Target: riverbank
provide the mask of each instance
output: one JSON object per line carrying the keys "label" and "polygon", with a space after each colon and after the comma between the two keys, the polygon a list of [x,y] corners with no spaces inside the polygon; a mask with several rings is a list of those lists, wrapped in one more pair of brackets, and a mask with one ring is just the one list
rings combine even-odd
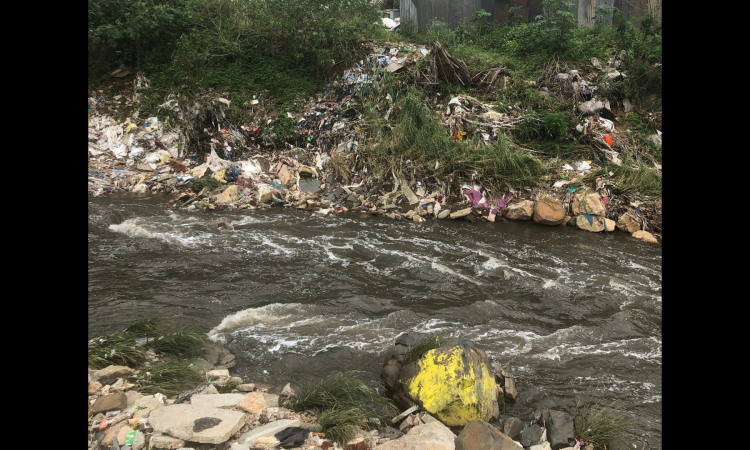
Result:
{"label": "riverbank", "polygon": [[[88,369],[88,449],[140,449],[248,450],[252,448],[291,448],[351,450],[422,448],[426,445],[442,450],[485,450],[487,441],[500,441],[506,449],[546,450],[571,447],[592,450],[607,447],[625,437],[632,427],[631,422],[615,408],[587,404],[573,415],[547,407],[524,421],[507,413],[519,395],[513,375],[496,363],[492,368],[485,354],[470,341],[420,333],[401,333],[395,345],[385,350],[381,381],[389,395],[362,382],[354,372],[334,374],[316,384],[274,386],[263,382],[245,383],[241,377],[229,375],[236,358],[223,346],[210,342],[183,350],[177,357],[197,353],[201,355],[190,360],[190,369],[205,379],[197,386],[168,397],[160,393],[142,395],[144,387],[157,387],[151,383],[152,373],[172,364],[167,354],[152,352],[160,339],[141,338],[133,348],[116,339],[118,334],[99,338],[89,343],[89,362],[93,348],[114,339],[120,355],[148,347],[149,360],[139,371],[127,366],[109,365],[99,370]],[[446,374],[432,360],[454,359],[458,361],[466,357],[475,360],[473,369],[460,365]],[[441,384],[438,391],[421,388],[423,382],[410,383],[415,374]],[[465,395],[479,395],[480,403],[466,404],[460,400]],[[140,322],[124,332],[140,333],[144,326]],[[488,387],[490,397],[481,400],[482,385]],[[449,403],[450,408],[440,409],[435,402]],[[399,409],[390,401],[391,397],[400,405]],[[171,385],[161,385],[165,389],[173,390]],[[494,406],[485,409],[483,402]],[[416,390],[402,386],[421,387]]]}
{"label": "riverbank", "polygon": [[[431,218],[478,221],[528,220],[546,226],[568,225],[594,232],[623,231],[649,243],[661,238],[661,167],[643,144],[661,148],[661,134],[637,135],[623,125],[627,113],[593,97],[591,84],[613,72],[607,68],[555,69],[544,83],[531,83],[539,95],[574,99],[573,110],[581,117],[580,124],[562,134],[555,145],[568,150],[553,152],[522,147],[518,136],[538,133],[535,113],[465,93],[442,95],[408,88],[404,83],[414,69],[426,76],[425,62],[436,65],[460,62],[437,43],[433,46],[362,41],[373,52],[330,82],[326,91],[298,102],[295,110],[280,112],[265,92],[239,109],[250,117],[238,124],[230,121],[225,111],[239,108],[219,92],[204,93],[189,112],[171,98],[154,110],[144,110],[139,100],[149,88],[146,78],[139,74],[130,91],[110,97],[102,90],[89,99],[89,142],[88,193],[94,197],[116,192],[176,194],[166,209],[207,210],[252,209],[285,206],[327,215],[355,210],[418,223]],[[499,74],[487,89],[504,90]],[[617,56],[608,61],[614,67],[620,61]],[[190,124],[186,115],[195,116]]]}

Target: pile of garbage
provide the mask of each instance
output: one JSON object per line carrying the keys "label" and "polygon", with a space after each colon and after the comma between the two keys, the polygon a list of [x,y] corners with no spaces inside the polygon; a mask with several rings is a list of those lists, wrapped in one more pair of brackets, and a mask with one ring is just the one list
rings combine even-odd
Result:
{"label": "pile of garbage", "polygon": [[[547,176],[548,186],[534,188],[521,186],[498,194],[483,187],[480,177],[466,180],[438,179],[408,180],[393,173],[376,177],[359,158],[366,141],[364,117],[353,107],[365,100],[386,73],[398,71],[408,66],[428,77],[457,77],[468,83],[483,82],[465,71],[465,65],[436,44],[434,51],[413,44],[385,43],[330,82],[323,92],[306,100],[299,109],[285,113],[294,122],[304,149],[280,142],[274,130],[280,113],[262,93],[248,104],[255,114],[250,122],[239,126],[229,122],[223,109],[232,102],[216,92],[207,93],[189,109],[170,99],[162,105],[181,118],[170,124],[155,117],[139,120],[137,111],[120,122],[116,118],[118,105],[133,106],[129,96],[89,98],[88,193],[94,197],[122,192],[174,195],[164,208],[192,211],[215,209],[253,209],[285,206],[306,210],[324,216],[354,211],[419,223],[429,219],[464,218],[471,221],[530,220],[547,225],[569,225],[605,234],[617,228],[630,233],[661,231],[660,205],[648,198],[613,197],[611,178],[604,177],[587,187],[601,206],[579,211],[573,208],[577,192],[569,186],[598,167],[593,161],[562,165]],[[460,95],[436,103],[441,122],[456,141],[470,138],[473,129],[488,143],[498,139],[502,130],[512,128],[525,119],[516,109],[503,114],[473,97]],[[586,140],[614,164],[622,164],[619,156],[628,140],[620,137],[613,122],[599,114],[609,106],[592,99],[578,105],[587,116],[577,128],[581,140]],[[570,88],[590,94],[595,90],[574,69],[557,75]],[[552,216],[533,215],[539,202],[555,210]],[[419,72],[415,62],[430,56],[428,68]],[[196,127],[209,137],[201,143],[194,140]],[[386,97],[390,104],[382,115],[387,121],[393,110],[393,101]],[[601,218],[578,222],[581,213]],[[142,86],[134,91],[147,88],[147,79],[138,76]],[[623,215],[628,215],[629,222],[619,226]],[[506,78],[495,73],[495,84]],[[192,121],[193,129],[184,125]],[[485,71],[484,80],[492,73]]]}

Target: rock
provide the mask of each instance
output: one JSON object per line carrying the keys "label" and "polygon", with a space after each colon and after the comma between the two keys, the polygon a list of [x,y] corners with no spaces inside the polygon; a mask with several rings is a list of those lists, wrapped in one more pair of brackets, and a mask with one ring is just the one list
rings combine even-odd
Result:
{"label": "rock", "polygon": [[224,378],[228,379],[229,377],[229,373],[227,369],[221,369],[217,370],[212,370],[207,372],[207,376],[212,380]]}
{"label": "rock", "polygon": [[392,427],[386,426],[379,428],[378,432],[381,438],[393,439],[397,439],[405,435],[404,433]]}
{"label": "rock", "polygon": [[627,212],[618,218],[616,225],[619,230],[629,233],[633,233],[641,229],[641,221],[634,216],[631,212]]}
{"label": "rock", "polygon": [[412,428],[407,434],[398,439],[389,441],[377,446],[377,450],[455,450],[455,435],[446,426],[439,422],[434,422]]}
{"label": "rock", "polygon": [[224,408],[234,406],[236,405],[245,398],[245,394],[233,393],[225,393],[227,394],[207,395],[199,395],[191,397],[191,404],[196,406],[207,407]]}
{"label": "rock", "polygon": [[137,164],[136,169],[142,171],[152,172],[154,170],[147,164]]}
{"label": "rock", "polygon": [[484,352],[476,348],[473,342],[467,340],[451,339],[445,345],[427,352],[418,361],[405,365],[401,372],[401,377],[407,397],[448,426],[461,426],[472,420],[489,420],[493,413],[492,401],[497,399],[494,377],[489,371],[490,364]]}
{"label": "rock", "polygon": [[175,438],[168,436],[156,436],[151,438],[150,444],[152,448],[169,450],[178,449],[185,446],[185,441],[180,439]]}
{"label": "rock", "polygon": [[550,418],[560,416],[566,413],[562,413],[564,412],[553,410],[546,409],[542,411],[542,426],[548,428],[549,426],[549,422]]}
{"label": "rock", "polygon": [[495,376],[496,383],[502,386],[504,386],[505,382],[505,372],[501,365],[497,362],[494,366]]}
{"label": "rock", "polygon": [[151,413],[149,417],[149,423],[155,430],[187,441],[203,443],[218,444],[225,442],[241,428],[245,423],[244,419],[245,415],[241,412],[215,408],[198,406],[190,404],[179,404],[160,408]]}
{"label": "rock", "polygon": [[118,435],[120,428],[127,427],[128,423],[127,421],[122,421],[115,424],[108,428],[105,432],[103,440],[101,442],[101,447],[106,448],[112,445],[113,441]]}
{"label": "rock", "polygon": [[470,206],[469,208],[463,209],[450,214],[450,219],[455,219],[467,216],[471,213],[472,209]]}
{"label": "rock", "polygon": [[658,244],[658,241],[654,235],[646,231],[640,230],[633,233],[632,232],[632,237],[642,240],[645,242],[651,243]]}
{"label": "rock", "polygon": [[534,202],[527,200],[523,200],[510,204],[505,208],[504,217],[510,220],[524,221],[531,220],[533,216],[534,206]]}
{"label": "rock", "polygon": [[213,369],[213,365],[203,358],[194,358],[189,361],[190,365],[194,366],[196,368],[201,372],[205,374],[207,372]]}
{"label": "rock", "polygon": [[[381,372],[381,379],[388,387],[392,389],[396,386],[396,382],[398,378],[400,372],[399,367],[393,364],[388,365],[384,366]],[[395,359],[390,361],[396,361]]]}
{"label": "rock", "polygon": [[553,226],[562,224],[565,217],[565,209],[561,201],[551,196],[546,196],[539,200],[534,207],[533,219],[535,223]]}
{"label": "rock", "polygon": [[303,191],[303,192],[316,193],[320,191],[320,183],[317,179],[311,178],[300,178],[299,183],[299,189]]}
{"label": "rock", "polygon": [[281,443],[276,437],[272,436],[266,436],[258,438],[246,442],[246,445],[254,447],[270,447],[272,448],[277,446]]}
{"label": "rock", "polygon": [[[405,354],[408,349],[408,347],[413,345],[425,337],[425,333],[417,332],[405,332],[400,335],[396,338],[395,343],[396,347],[400,347],[403,351],[402,355]],[[403,361],[400,358],[399,362]]]}
{"label": "rock", "polygon": [[445,208],[447,209],[442,209],[438,214],[437,218],[440,219],[444,219],[449,216],[451,212],[449,208]]}
{"label": "rock", "polygon": [[521,431],[520,440],[522,446],[527,447],[538,444],[542,436],[543,430],[538,424],[533,424],[526,429]]}
{"label": "rock", "polygon": [[[604,222],[605,218],[598,216],[592,216],[592,221],[590,224],[587,218],[583,215],[578,215],[580,216],[576,216],[576,223],[577,227],[583,230],[593,232],[600,232],[605,230]],[[615,223],[614,221],[607,219],[607,227],[609,231],[614,231]]]}
{"label": "rock", "polygon": [[114,410],[124,410],[127,406],[127,396],[123,393],[116,393],[102,396],[96,399],[96,400],[92,407],[92,411],[96,413],[100,412],[103,413]]}
{"label": "rock", "polygon": [[91,381],[97,381],[103,385],[110,384],[120,378],[124,379],[133,376],[138,373],[138,372],[126,366],[119,366],[111,365],[103,369],[97,371],[91,374]]}
{"label": "rock", "polygon": [[[577,218],[575,217],[571,217],[567,220],[566,225],[572,227],[577,228]],[[570,216],[565,216],[568,217]]]}
{"label": "rock", "polygon": [[413,222],[418,223],[419,223],[425,220],[423,219],[422,218],[422,217],[416,214],[412,217]]}
{"label": "rock", "polygon": [[503,433],[510,438],[514,438],[523,430],[524,424],[522,421],[514,417],[506,419],[503,425]]}
{"label": "rock", "polygon": [[505,398],[510,400],[515,401],[518,395],[518,393],[515,387],[515,381],[512,375],[506,372],[505,375],[505,384],[504,388]]}
{"label": "rock", "polygon": [[93,381],[88,384],[88,394],[89,396],[95,394],[102,386],[102,384],[98,382],[94,381]]}
{"label": "rock", "polygon": [[280,419],[282,420],[275,421],[259,427],[242,434],[239,439],[239,442],[248,444],[254,440],[263,437],[272,436],[281,431],[289,427],[295,427],[300,425],[300,420]]}
{"label": "rock", "polygon": [[259,392],[251,392],[251,393],[244,395],[242,399],[235,405],[242,409],[250,413],[257,414],[270,407],[278,406],[278,396]]}
{"label": "rock", "polygon": [[484,421],[477,420],[468,422],[455,441],[455,450],[520,450],[524,449],[519,444]]}
{"label": "rock", "polygon": [[550,417],[548,424],[548,440],[552,449],[553,450],[557,450],[573,446],[575,445],[574,430],[574,417],[568,414],[561,414],[561,415]]}
{"label": "rock", "polygon": [[370,450],[370,447],[364,438],[360,437],[351,440],[347,443],[345,449],[348,450]]}
{"label": "rock", "polygon": [[215,385],[212,384],[208,386],[205,391],[198,395],[210,395],[219,394],[219,392]]}
{"label": "rock", "polygon": [[238,391],[243,392],[251,392],[255,390],[255,384],[251,383],[247,383],[249,384],[239,384],[236,388]]}
{"label": "rock", "polygon": [[605,216],[605,208],[599,195],[595,192],[588,190],[576,194],[571,201],[571,208],[574,215],[578,215],[582,213],[586,213],[595,216]]}
{"label": "rock", "polygon": [[126,391],[127,403],[127,407],[129,408],[135,405],[136,401],[143,397],[141,394],[136,391],[128,391],[127,393]]}
{"label": "rock", "polygon": [[219,195],[215,198],[217,203],[230,203],[236,201],[238,197],[238,185],[230,185]]}

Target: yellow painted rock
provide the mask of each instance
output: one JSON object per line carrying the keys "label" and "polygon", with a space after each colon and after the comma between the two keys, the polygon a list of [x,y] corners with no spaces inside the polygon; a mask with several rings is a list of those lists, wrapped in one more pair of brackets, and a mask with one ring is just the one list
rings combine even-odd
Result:
{"label": "yellow painted rock", "polygon": [[470,341],[463,341],[428,351],[421,359],[405,366],[402,375],[406,395],[412,400],[448,426],[462,426],[473,420],[482,420],[489,421],[493,415],[493,403],[497,398],[496,384],[485,353],[475,348]]}

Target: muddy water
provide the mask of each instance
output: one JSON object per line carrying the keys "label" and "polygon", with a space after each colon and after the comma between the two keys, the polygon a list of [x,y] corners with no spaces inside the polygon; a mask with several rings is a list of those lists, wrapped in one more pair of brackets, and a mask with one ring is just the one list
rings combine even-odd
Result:
{"label": "muddy water", "polygon": [[[617,232],[606,236],[564,227],[545,227],[528,224],[436,221],[414,224],[357,214],[329,219],[299,211],[276,209],[227,214],[178,212],[166,215],[159,207],[165,198],[113,197],[89,200],[89,337],[122,329],[141,318],[157,315],[204,327],[212,339],[228,342],[238,355],[237,373],[247,380],[314,380],[336,371],[357,369],[379,374],[381,352],[402,330],[442,331],[471,340],[516,376],[519,399],[508,413],[525,419],[546,406],[571,412],[591,388],[595,399],[607,402],[620,398],[638,425],[636,448],[661,448],[662,368],[662,249]],[[226,219],[227,227],[215,227],[220,218]]]}

